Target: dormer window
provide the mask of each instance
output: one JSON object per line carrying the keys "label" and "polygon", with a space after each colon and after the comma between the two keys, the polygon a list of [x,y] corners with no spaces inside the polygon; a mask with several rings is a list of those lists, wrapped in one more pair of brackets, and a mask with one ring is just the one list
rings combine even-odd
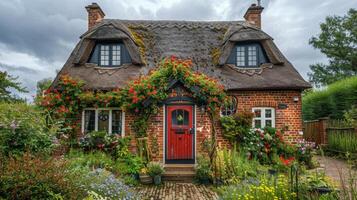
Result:
{"label": "dormer window", "polygon": [[120,59],[121,52],[121,48],[120,44],[101,44],[100,47],[100,51],[99,62],[101,66],[117,66],[121,65],[121,57]]}
{"label": "dormer window", "polygon": [[228,59],[227,63],[230,64],[234,64],[239,68],[256,68],[260,67],[260,65],[267,62],[267,59],[263,50],[260,44],[255,42],[245,42],[243,43],[237,43],[233,49],[229,59]]}
{"label": "dormer window", "polygon": [[125,63],[131,63],[131,59],[129,54],[124,44],[122,43],[114,42],[112,43],[97,43],[97,44],[92,53],[91,57],[89,61],[90,63],[94,63],[102,67],[116,67],[120,66]]}

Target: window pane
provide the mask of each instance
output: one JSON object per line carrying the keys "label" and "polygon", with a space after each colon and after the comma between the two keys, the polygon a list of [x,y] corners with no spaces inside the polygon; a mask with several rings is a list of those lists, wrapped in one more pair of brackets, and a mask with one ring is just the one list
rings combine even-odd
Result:
{"label": "window pane", "polygon": [[257,63],[257,46],[248,46],[248,65],[251,66],[255,66],[259,65]]}
{"label": "window pane", "polygon": [[112,48],[112,65],[120,65],[121,63],[120,54],[121,56],[121,50],[120,45],[113,45]]}
{"label": "window pane", "polygon": [[98,131],[107,131],[108,133],[109,127],[109,111],[107,110],[99,110],[98,113]]}
{"label": "window pane", "polygon": [[245,66],[245,48],[243,47],[237,47],[237,66]]}
{"label": "window pane", "polygon": [[265,122],[265,126],[268,127],[272,127],[272,120],[266,120]]}
{"label": "window pane", "polygon": [[172,111],[172,117],[171,115],[172,125],[188,125],[189,123],[189,112],[181,109],[176,110]]}
{"label": "window pane", "polygon": [[228,116],[232,115],[236,113],[237,105],[237,101],[236,97],[232,96],[229,96],[228,99],[227,104],[223,105],[221,109],[221,115],[224,116]]}
{"label": "window pane", "polygon": [[266,109],[265,112],[265,117],[267,118],[271,118],[272,116],[272,110],[270,109]]}
{"label": "window pane", "polygon": [[260,118],[261,116],[261,110],[259,109],[255,109],[254,111],[255,117]]}
{"label": "window pane", "polygon": [[101,45],[100,52],[100,65],[109,65],[109,45]]}
{"label": "window pane", "polygon": [[261,120],[254,120],[254,127],[257,128],[261,128]]}
{"label": "window pane", "polygon": [[91,132],[95,130],[95,111],[93,110],[87,110],[85,111],[84,122],[84,132],[87,133]]}
{"label": "window pane", "polygon": [[112,110],[112,134],[121,134],[122,130],[121,132],[122,126],[122,112],[119,110]]}

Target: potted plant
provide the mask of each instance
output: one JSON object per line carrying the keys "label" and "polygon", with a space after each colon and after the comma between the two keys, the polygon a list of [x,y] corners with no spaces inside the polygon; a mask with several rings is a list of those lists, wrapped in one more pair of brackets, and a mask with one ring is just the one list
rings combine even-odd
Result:
{"label": "potted plant", "polygon": [[148,173],[153,179],[154,180],[154,184],[157,185],[161,184],[161,177],[164,172],[164,169],[160,163],[150,162],[152,163],[149,163],[147,167]]}
{"label": "potted plant", "polygon": [[142,168],[139,174],[139,178],[141,183],[144,184],[151,184],[153,181],[152,177],[147,174],[148,173],[148,169],[146,168]]}

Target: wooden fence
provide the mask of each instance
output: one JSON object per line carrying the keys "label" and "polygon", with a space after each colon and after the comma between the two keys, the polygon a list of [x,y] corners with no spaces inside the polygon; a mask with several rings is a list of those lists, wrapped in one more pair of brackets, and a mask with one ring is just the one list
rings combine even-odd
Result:
{"label": "wooden fence", "polygon": [[304,121],[304,138],[309,141],[315,142],[318,145],[328,145],[330,149],[338,151],[342,149],[345,151],[352,151],[357,152],[357,130],[343,120],[332,120],[328,118],[319,118],[321,119],[310,121]]}
{"label": "wooden fence", "polygon": [[327,136],[326,132],[328,120],[328,118],[321,118],[321,119],[309,121],[305,121],[303,127],[303,131],[305,140],[313,142],[317,143],[315,144],[317,145],[326,144],[327,142]]}

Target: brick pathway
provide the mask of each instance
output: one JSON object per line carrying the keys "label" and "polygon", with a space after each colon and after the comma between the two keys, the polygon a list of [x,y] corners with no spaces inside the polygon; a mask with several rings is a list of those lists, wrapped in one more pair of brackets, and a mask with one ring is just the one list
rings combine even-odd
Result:
{"label": "brick pathway", "polygon": [[190,199],[197,200],[214,200],[218,199],[218,195],[206,186],[202,185],[197,185],[190,183],[182,183],[168,182],[164,182],[164,184],[160,186],[143,186],[138,188],[138,192],[142,199],[147,200],[192,200]]}
{"label": "brick pathway", "polygon": [[[344,181],[346,185],[348,185],[348,181],[350,176],[349,173],[348,167],[346,161],[340,160],[335,158],[329,157],[316,156],[316,158],[321,165],[321,167],[325,169],[325,171],[326,175],[332,178],[335,182],[341,186],[341,181],[343,181]],[[353,173],[356,173],[356,171],[353,171]],[[342,180],[341,179],[342,176]]]}

